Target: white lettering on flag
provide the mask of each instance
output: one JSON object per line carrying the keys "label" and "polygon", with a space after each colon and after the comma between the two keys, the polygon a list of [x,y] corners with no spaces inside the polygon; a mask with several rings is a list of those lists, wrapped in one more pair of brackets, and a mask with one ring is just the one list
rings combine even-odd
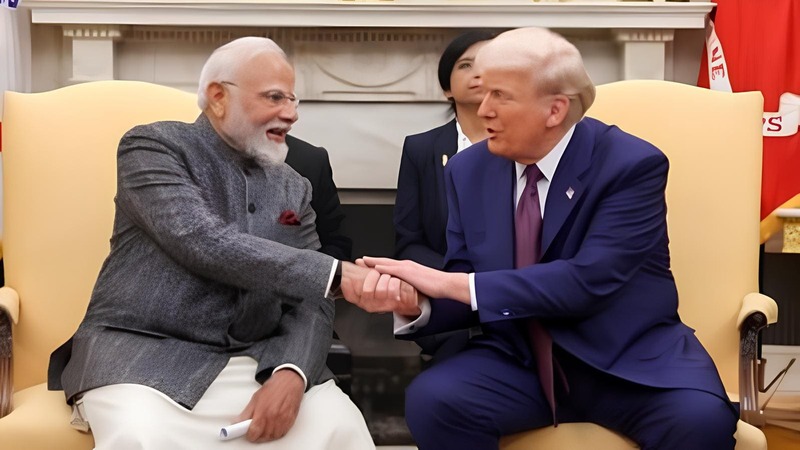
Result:
{"label": "white lettering on flag", "polygon": [[715,31],[714,22],[707,17],[706,34],[707,58],[709,74],[709,83],[712,90],[728,92],[732,92],[730,81],[728,77],[728,71],[721,44]]}
{"label": "white lettering on flag", "polygon": [[779,107],[778,112],[763,112],[762,131],[763,136],[774,137],[790,136],[796,134],[800,125],[800,95],[784,92],[779,99]]}
{"label": "white lettering on flag", "polygon": [[[796,134],[800,125],[800,95],[786,92],[780,96],[778,112],[764,112],[762,120],[762,136],[773,137],[790,136]],[[707,18],[706,35],[707,57],[709,76],[709,85],[712,90],[727,92],[732,92],[728,71],[721,43],[716,34],[713,21]]]}

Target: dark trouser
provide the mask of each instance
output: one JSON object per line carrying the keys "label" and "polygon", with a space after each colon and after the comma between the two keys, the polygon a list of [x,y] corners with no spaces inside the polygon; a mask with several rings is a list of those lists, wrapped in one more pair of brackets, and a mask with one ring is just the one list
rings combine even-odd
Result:
{"label": "dark trouser", "polygon": [[[420,450],[464,450],[497,449],[500,436],[552,425],[552,413],[542,393],[535,370],[524,367],[513,359],[492,348],[473,346],[419,374],[406,391],[406,420]],[[556,348],[555,353],[566,375],[570,388],[569,395],[556,383],[559,422],[593,422],[626,435],[644,450],[710,450],[734,449],[737,418],[728,402],[710,393],[689,389],[661,389],[639,385],[602,373]]]}
{"label": "dark trouser", "polygon": [[420,346],[422,355],[428,358],[424,358],[426,362],[423,367],[426,368],[434,364],[444,360],[460,352],[468,343],[470,335],[470,330],[464,329],[437,334],[418,338],[415,342]]}

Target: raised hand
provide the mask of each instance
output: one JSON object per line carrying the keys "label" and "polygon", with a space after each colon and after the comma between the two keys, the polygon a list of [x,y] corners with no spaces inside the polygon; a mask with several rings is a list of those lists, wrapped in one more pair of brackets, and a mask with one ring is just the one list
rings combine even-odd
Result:
{"label": "raised hand", "polygon": [[465,273],[449,273],[430,268],[409,260],[400,261],[389,258],[365,257],[360,259],[357,263],[375,270],[383,275],[387,275],[398,278],[410,284],[420,292],[425,295],[432,298],[447,298],[470,304],[469,275]]}

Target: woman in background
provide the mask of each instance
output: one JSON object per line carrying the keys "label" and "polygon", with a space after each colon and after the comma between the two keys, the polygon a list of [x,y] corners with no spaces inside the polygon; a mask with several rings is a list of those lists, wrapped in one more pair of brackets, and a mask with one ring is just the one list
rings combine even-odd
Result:
{"label": "woman in background", "polygon": [[[407,136],[404,143],[399,173],[394,215],[394,223],[396,235],[394,258],[411,260],[436,269],[442,269],[446,250],[445,230],[448,216],[444,180],[444,167],[454,154],[488,137],[486,130],[477,114],[483,95],[479,77],[474,68],[474,59],[479,49],[495,36],[488,31],[470,31],[456,37],[447,47],[440,58],[438,69],[438,79],[445,95],[450,101],[455,118],[448,123],[420,134]],[[469,329],[423,338],[417,341],[423,353],[438,359],[451,355],[461,348],[469,338]]]}

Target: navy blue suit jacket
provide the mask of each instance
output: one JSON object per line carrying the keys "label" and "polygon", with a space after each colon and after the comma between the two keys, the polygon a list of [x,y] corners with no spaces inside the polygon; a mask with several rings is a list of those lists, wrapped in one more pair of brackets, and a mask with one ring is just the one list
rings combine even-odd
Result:
{"label": "navy blue suit jacket", "polygon": [[446,124],[423,133],[409,136],[405,139],[398,177],[398,185],[394,213],[394,222],[396,235],[395,258],[412,260],[424,265],[439,269],[443,268],[444,256],[447,248],[445,234],[447,219],[447,204],[444,180],[443,154],[451,158],[457,151],[457,132],[455,119]]}
{"label": "navy blue suit jacket", "polygon": [[543,222],[541,263],[514,271],[514,199],[515,170],[513,161],[489,153],[486,140],[454,156],[445,171],[449,204],[447,271],[474,272],[478,311],[473,313],[469,306],[446,299],[433,299],[430,323],[408,338],[481,323],[485,334],[475,339],[518,358],[523,365],[533,364],[523,328],[527,318],[538,318],[550,332],[556,345],[602,371],[647,386],[700,389],[728,399],[713,362],[690,328],[681,322],[677,312],[678,299],[669,259],[665,196],[668,168],[667,157],[651,144],[593,119],[585,118],[579,124],[555,171],[547,196]]}

